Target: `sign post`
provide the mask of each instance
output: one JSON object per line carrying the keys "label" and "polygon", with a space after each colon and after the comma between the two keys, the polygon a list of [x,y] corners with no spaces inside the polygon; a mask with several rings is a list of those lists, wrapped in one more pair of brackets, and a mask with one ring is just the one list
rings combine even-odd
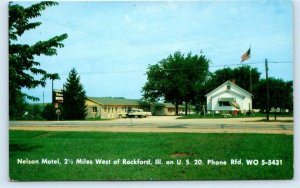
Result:
{"label": "sign post", "polygon": [[57,119],[58,122],[59,120],[59,118],[61,114],[61,112],[58,108],[56,111]]}
{"label": "sign post", "polygon": [[56,110],[55,112],[57,116],[57,121],[61,120],[60,119],[61,111],[59,108],[59,103],[63,103],[64,98],[63,97],[63,91],[61,90],[53,90],[53,95],[52,93],[53,99],[53,103],[54,107]]}

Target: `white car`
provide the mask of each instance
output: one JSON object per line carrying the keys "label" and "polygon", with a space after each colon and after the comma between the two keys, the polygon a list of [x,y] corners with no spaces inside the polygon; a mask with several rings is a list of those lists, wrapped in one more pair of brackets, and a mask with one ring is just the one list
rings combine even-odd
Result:
{"label": "white car", "polygon": [[143,110],[139,109],[134,109],[130,110],[127,114],[127,117],[133,118],[132,117],[138,118],[147,117],[148,116],[147,113],[149,112],[144,112]]}

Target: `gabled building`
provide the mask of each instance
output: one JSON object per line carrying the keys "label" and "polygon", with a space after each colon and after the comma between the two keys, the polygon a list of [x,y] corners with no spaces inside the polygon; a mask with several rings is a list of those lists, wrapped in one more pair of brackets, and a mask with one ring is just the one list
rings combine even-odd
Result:
{"label": "gabled building", "polygon": [[230,81],[227,81],[212,91],[205,95],[207,99],[207,111],[210,112],[219,112],[226,111],[224,112],[233,111],[240,111],[244,113],[250,110],[251,112],[252,108],[252,99],[253,95],[247,91]]}
{"label": "gabled building", "polygon": [[[125,114],[132,109],[141,109],[146,112],[150,112],[154,115],[175,115],[175,107],[173,104],[167,103],[161,103],[149,104],[144,101],[136,99],[115,98],[107,97],[88,97],[85,103],[87,107],[87,114],[86,119],[93,118],[111,119],[118,118]],[[183,111],[183,107],[181,105],[179,108],[179,112]]]}
{"label": "gabled building", "polygon": [[85,118],[102,118],[109,119],[118,118],[120,114],[123,114],[132,109],[141,109],[145,111],[150,111],[150,106],[146,103],[141,100],[133,99],[116,98],[104,97],[88,97],[86,101],[87,111],[87,117]]}
{"label": "gabled building", "polygon": [[[154,115],[159,116],[163,116],[170,115],[168,116],[174,115],[176,114],[176,110],[175,105],[174,105],[171,103],[156,103],[152,105],[151,106],[151,110],[153,114]],[[178,113],[181,114],[185,113],[184,112],[184,107],[183,105],[179,105],[178,109]]]}

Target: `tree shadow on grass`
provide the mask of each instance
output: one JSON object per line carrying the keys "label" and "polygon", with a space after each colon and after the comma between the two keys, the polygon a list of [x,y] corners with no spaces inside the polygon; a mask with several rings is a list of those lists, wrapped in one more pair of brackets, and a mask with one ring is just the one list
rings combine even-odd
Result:
{"label": "tree shadow on grass", "polygon": [[36,150],[42,147],[41,145],[37,145],[25,144],[9,144],[9,152],[31,152]]}

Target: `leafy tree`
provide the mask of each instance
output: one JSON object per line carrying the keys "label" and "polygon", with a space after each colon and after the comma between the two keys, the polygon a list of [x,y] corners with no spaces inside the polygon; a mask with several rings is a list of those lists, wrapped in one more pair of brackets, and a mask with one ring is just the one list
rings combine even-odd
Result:
{"label": "leafy tree", "polygon": [[10,105],[9,110],[10,118],[14,119],[23,115],[25,110],[26,99],[37,101],[39,99],[33,96],[29,96],[21,91],[22,88],[32,89],[38,86],[45,86],[47,78],[53,78],[57,79],[59,78],[58,74],[50,74],[39,67],[40,63],[35,60],[35,57],[43,55],[50,56],[57,55],[56,49],[63,47],[62,41],[67,38],[67,34],[56,36],[46,41],[39,41],[32,45],[18,43],[18,39],[23,35],[25,31],[31,30],[41,25],[41,22],[30,22],[31,19],[41,16],[41,12],[48,7],[59,4],[55,2],[44,1],[32,5],[26,8],[17,4],[9,3],[9,101]]}
{"label": "leafy tree", "polygon": [[[205,87],[203,87],[203,89],[198,92],[198,97],[197,95],[198,101],[202,104],[206,104],[206,99],[205,95],[213,90],[228,80],[235,82],[235,84],[242,88],[251,93],[251,89],[252,90],[252,94],[256,93],[256,86],[259,82],[260,78],[260,72],[258,72],[257,68],[253,68],[248,65],[244,65],[233,69],[228,67],[226,67],[222,69],[217,70],[214,72],[209,74],[208,78],[205,83]],[[250,74],[251,75],[252,89],[250,86]]]}
{"label": "leafy tree", "polygon": [[24,117],[24,119],[31,120],[40,120],[44,119],[42,117],[42,106],[37,104],[29,104],[27,107],[27,112]]}
{"label": "leafy tree", "polygon": [[210,83],[209,84],[211,85],[209,89],[215,88],[217,87],[228,80],[231,80],[235,78],[235,76],[232,68],[226,67],[225,68],[217,70],[213,73],[211,75]]}
{"label": "leafy tree", "polygon": [[258,72],[257,68],[251,68],[251,67],[247,65],[245,66],[238,67],[233,70],[235,78],[234,76],[234,78],[236,82],[236,84],[248,91],[251,91],[250,84],[250,77],[251,75],[251,79],[252,87],[257,84],[259,82],[261,73],[259,72]]}
{"label": "leafy tree", "polygon": [[[41,114],[42,118],[48,120],[57,120],[57,116],[56,111],[57,110],[52,103],[48,104],[44,107],[44,108]],[[64,112],[62,107],[60,104],[58,108],[60,110],[62,115],[63,115]],[[61,120],[61,117],[60,118]]]}
{"label": "leafy tree", "polygon": [[26,102],[26,98],[25,94],[24,94],[19,90],[13,88],[12,89],[10,85],[9,88],[9,111],[10,119],[21,119],[24,115],[26,111],[28,105]]}
{"label": "leafy tree", "polygon": [[[252,93],[254,97],[253,100],[253,108],[256,108],[266,110],[266,79],[260,79],[261,74],[256,68],[252,68],[246,64],[245,66],[241,66],[233,69],[231,68],[226,68],[220,69],[216,71],[210,75],[208,80],[205,84],[205,89],[199,92],[199,101],[205,102],[205,94],[211,91],[223,83],[228,80],[234,80],[236,84],[247,91],[251,92],[250,85],[250,69],[251,71],[252,89]],[[270,78],[269,79],[270,106],[271,107],[276,107],[284,108],[292,110],[293,108],[293,81],[288,81],[286,82],[280,79]],[[202,91],[205,91],[204,95]]]}
{"label": "leafy tree", "polygon": [[259,81],[261,72],[258,72],[257,68],[252,68],[248,65],[244,65],[246,66],[241,66],[233,69],[228,67],[221,69],[217,70],[213,73],[211,75],[209,80],[206,84],[208,92],[209,92],[225,82],[225,81],[229,80],[233,81],[239,86],[249,92],[251,92],[250,81],[250,75],[251,77],[252,89]]}
{"label": "leafy tree", "polygon": [[[179,51],[177,51],[166,58],[158,62],[158,64],[153,65],[149,65],[148,70],[146,73],[148,81],[147,81],[142,89],[144,99],[150,102],[154,102],[160,99],[170,102],[175,105],[176,110],[176,114],[178,114],[178,106],[184,102],[187,106],[189,102],[195,101],[195,97],[197,92],[202,89],[203,85],[208,73],[208,68],[209,60],[205,56],[201,54],[200,56],[189,53],[186,56]],[[186,114],[188,108],[186,106]]]}
{"label": "leafy tree", "polygon": [[80,120],[85,119],[86,113],[86,109],[85,100],[87,99],[86,94],[86,93],[83,86],[80,82],[80,77],[74,68],[73,68],[70,72],[65,85],[65,89],[63,92],[64,99],[63,104],[63,109],[64,111],[63,115],[64,119],[69,120]]}
{"label": "leafy tree", "polygon": [[55,109],[52,103],[51,104],[47,104],[44,108],[41,115],[42,115],[43,119],[50,120],[55,120],[56,116],[55,113]]}
{"label": "leafy tree", "polygon": [[163,83],[158,82],[157,80],[160,80],[164,75],[162,68],[159,64],[154,64],[156,65],[149,65],[147,73],[147,81],[142,89],[143,95],[143,99],[150,103],[154,103],[158,100],[163,96]]}

